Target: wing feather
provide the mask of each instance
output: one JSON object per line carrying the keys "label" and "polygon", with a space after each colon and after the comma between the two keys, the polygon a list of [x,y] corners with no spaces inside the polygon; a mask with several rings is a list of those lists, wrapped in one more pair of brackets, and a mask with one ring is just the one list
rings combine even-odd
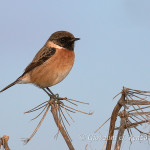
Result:
{"label": "wing feather", "polygon": [[41,65],[47,60],[55,54],[56,50],[55,48],[47,47],[43,47],[36,55],[33,60],[26,68],[23,74],[22,75],[22,76],[29,72],[37,67]]}

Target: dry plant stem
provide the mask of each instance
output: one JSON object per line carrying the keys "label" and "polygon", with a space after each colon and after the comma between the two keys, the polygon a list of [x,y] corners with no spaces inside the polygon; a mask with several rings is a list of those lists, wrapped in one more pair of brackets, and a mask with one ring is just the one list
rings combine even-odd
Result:
{"label": "dry plant stem", "polygon": [[[29,138],[23,140],[26,145],[33,137],[36,133],[40,127],[45,118],[46,115],[50,107],[50,105],[48,105],[44,114],[42,118],[37,126],[32,134]],[[34,117],[33,119],[35,119]],[[38,116],[39,116],[39,115],[38,114]]]}
{"label": "dry plant stem", "polygon": [[145,123],[150,122],[150,120],[144,120],[139,122],[133,123],[131,123],[124,126],[125,130],[127,128],[130,128],[138,126],[140,124],[141,124]]}
{"label": "dry plant stem", "polygon": [[148,114],[146,115],[150,114],[150,112],[137,112],[139,113],[134,112],[136,113],[129,113],[130,116],[135,116],[139,115]]}
{"label": "dry plant stem", "polygon": [[121,120],[120,127],[118,133],[116,142],[115,146],[115,150],[120,150],[122,141],[123,140],[123,136],[125,129],[126,122],[126,118],[124,117],[122,117]]}
{"label": "dry plant stem", "polygon": [[[123,105],[124,109],[124,116],[121,116],[121,124],[119,128],[115,128],[118,129],[120,129],[119,130],[115,147],[115,150],[120,150],[121,145],[122,141],[123,133],[124,135],[124,130],[127,129],[129,136],[129,137],[133,136],[131,129],[132,128],[136,129],[136,130],[142,134],[149,135],[150,135],[150,133],[147,133],[142,131],[137,128],[137,126],[142,124],[145,123],[149,123],[150,121],[149,117],[150,111],[146,112],[143,110],[150,107],[150,106],[142,107],[140,106],[145,105],[150,105],[150,102],[146,100],[148,96],[150,96],[149,94],[144,94],[146,93],[150,93],[149,91],[145,91],[135,90],[127,88],[123,88],[121,97],[114,109],[112,113],[111,119],[110,126],[107,143],[106,148],[106,150],[111,150],[112,140],[112,139],[114,132],[115,123],[120,110],[122,107]],[[129,110],[128,112],[125,111],[131,107],[133,107],[133,110]],[[134,121],[133,123],[127,118],[130,117]],[[134,99],[135,97],[136,99],[136,100]],[[128,105],[130,106],[128,107],[127,105]],[[145,96],[144,98],[142,97]],[[131,113],[132,112],[134,113]]]}
{"label": "dry plant stem", "polygon": [[[140,108],[143,109],[149,108],[150,106],[147,106],[145,107]],[[129,111],[127,112],[129,113],[135,111],[134,109]],[[140,109],[136,109],[136,110],[140,110]]]}
{"label": "dry plant stem", "polygon": [[97,130],[96,128],[96,131],[93,132],[95,133],[107,123],[110,119],[109,117]]}
{"label": "dry plant stem", "polygon": [[0,150],[1,148],[1,144],[5,150],[10,150],[9,146],[8,145],[9,136],[5,135],[4,136],[0,138]]}
{"label": "dry plant stem", "polygon": [[131,100],[129,101],[125,101],[124,104],[131,105],[150,105],[150,102],[145,100],[146,101],[142,100]]}
{"label": "dry plant stem", "polygon": [[59,118],[58,117],[58,113],[57,104],[53,103],[51,106],[51,111],[53,115],[54,119],[54,120],[61,133],[65,140],[66,144],[67,144],[69,149],[72,150],[74,150],[74,148],[69,137],[68,136],[64,128],[60,122]]}
{"label": "dry plant stem", "polygon": [[39,105],[30,110],[25,112],[25,113],[29,113],[34,112],[38,110],[42,110],[37,116],[32,119],[33,120],[37,118],[43,113],[44,113],[41,119],[36,128],[30,137],[26,139],[23,139],[23,140],[25,144],[29,142],[33,137],[36,133],[40,127],[48,111],[51,110],[51,112],[53,116],[55,122],[65,141],[70,150],[74,150],[74,148],[71,142],[73,142],[72,141],[68,133],[65,125],[64,120],[70,125],[70,124],[66,117],[64,112],[68,113],[67,114],[71,119],[73,122],[73,119],[70,114],[69,112],[75,113],[78,112],[85,114],[91,115],[93,113],[87,113],[76,109],[71,107],[64,104],[64,101],[69,102],[69,104],[71,104],[75,106],[79,106],[75,103],[89,104],[80,101],[64,98],[59,97],[55,96],[50,96],[50,100],[42,103]]}
{"label": "dry plant stem", "polygon": [[111,118],[109,131],[107,143],[106,148],[106,150],[111,150],[112,142],[112,138],[114,133],[115,125],[116,120],[120,109],[121,109],[122,105],[121,105],[125,100],[125,94],[122,90],[122,95],[120,99],[116,105],[112,113]]}

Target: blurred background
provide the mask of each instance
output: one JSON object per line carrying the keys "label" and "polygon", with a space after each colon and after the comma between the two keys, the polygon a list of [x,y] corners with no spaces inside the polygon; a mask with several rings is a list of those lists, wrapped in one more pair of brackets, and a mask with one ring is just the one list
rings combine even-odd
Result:
{"label": "blurred background", "polygon": [[[52,33],[59,30],[65,30],[70,32],[82,39],[76,43],[75,48],[76,59],[74,66],[71,72],[63,82],[51,88],[54,93],[59,93],[60,96],[74,99],[90,103],[90,105],[81,105],[77,108],[87,112],[93,111],[95,113],[91,116],[77,113],[73,115],[75,122],[71,122],[71,127],[67,126],[69,134],[72,138],[75,149],[80,150],[85,149],[85,145],[88,144],[88,149],[94,149],[98,150],[103,148],[104,140],[96,140],[88,138],[95,136],[94,132],[103,122],[109,118],[118,98],[113,100],[114,96],[121,91],[123,86],[141,90],[150,90],[150,1],[146,0],[142,1],[138,0],[107,0],[95,0],[91,1],[79,0],[74,1],[66,0],[41,0],[28,0],[24,1],[14,0],[1,0],[0,3],[0,90],[22,74],[25,67],[30,63],[37,52],[41,48]],[[41,89],[29,84],[27,85],[17,85],[0,94],[0,111],[1,117],[0,126],[0,137],[6,134],[10,136],[9,145],[12,150],[32,150],[51,149],[56,150],[60,149],[64,150],[68,149],[64,140],[60,133],[56,141],[54,137],[58,130],[50,113],[49,112],[41,127],[33,139],[26,145],[21,142],[21,138],[28,138],[36,127],[40,118],[34,121],[29,121],[38,113],[28,114],[24,115],[24,112],[48,99],[48,97]],[[130,149],[143,150],[148,150],[149,146],[146,140],[143,141],[135,140],[131,146],[129,140],[123,141],[122,150]],[[105,127],[101,129],[104,136],[107,136],[109,126],[109,122]],[[95,135],[99,137],[100,133]],[[125,133],[126,137],[129,134]]]}

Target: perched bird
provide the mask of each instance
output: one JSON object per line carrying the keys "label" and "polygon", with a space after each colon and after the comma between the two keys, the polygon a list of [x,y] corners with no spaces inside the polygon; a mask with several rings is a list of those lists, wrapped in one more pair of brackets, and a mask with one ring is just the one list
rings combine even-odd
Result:
{"label": "perched bird", "polygon": [[75,41],[80,40],[79,38],[75,38],[74,35],[66,31],[58,31],[54,33],[53,33],[42,48],[39,51],[35,56],[31,63],[27,66],[24,72],[19,78],[9,85],[4,88],[0,92],[2,92],[16,84],[22,84],[31,83],[43,89],[48,95],[52,95],[54,96],[53,92],[48,88],[62,81],[68,74],[72,68],[74,61],[75,56],[74,49],[74,45]]}

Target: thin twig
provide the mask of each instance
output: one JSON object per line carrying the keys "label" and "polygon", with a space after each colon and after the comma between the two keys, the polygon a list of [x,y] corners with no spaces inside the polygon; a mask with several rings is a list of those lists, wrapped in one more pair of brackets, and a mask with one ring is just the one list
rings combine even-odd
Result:
{"label": "thin twig", "polygon": [[23,140],[26,145],[32,138],[36,133],[44,120],[47,113],[50,107],[50,105],[48,105],[46,110],[42,118],[36,128],[32,134],[29,138]]}
{"label": "thin twig", "polygon": [[94,113],[90,113],[84,112],[80,110],[78,110],[69,106],[65,105],[64,106],[66,107],[76,111],[84,114],[91,115]]}
{"label": "thin twig", "polygon": [[110,119],[109,117],[99,128],[94,131],[95,134],[101,127],[103,127]]}

